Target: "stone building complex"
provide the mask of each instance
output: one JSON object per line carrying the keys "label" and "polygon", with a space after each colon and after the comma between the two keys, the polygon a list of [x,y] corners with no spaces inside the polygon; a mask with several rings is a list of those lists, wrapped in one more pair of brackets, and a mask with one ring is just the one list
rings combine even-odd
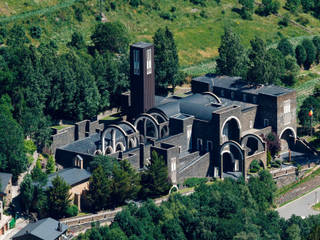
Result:
{"label": "stone building complex", "polygon": [[152,151],[158,152],[167,163],[169,175],[173,183],[179,183],[190,177],[213,177],[217,178],[246,176],[252,161],[257,159],[265,168],[266,164],[266,144],[262,138],[273,130],[280,138],[282,151],[296,148],[296,91],[287,88],[270,85],[250,86],[238,77],[217,76],[209,74],[192,80],[192,92],[186,94],[182,97],[175,96],[165,97],[155,96],[155,86],[153,52],[153,44],[138,43],[131,46],[130,63],[131,93],[123,94],[123,109],[127,112],[128,120],[105,126],[102,122],[84,121],[53,136],[55,151],[56,161],[65,167],[72,167],[75,158],[82,158],[85,169],[96,154],[110,155],[120,160],[127,159],[135,169],[142,169],[148,164]]}

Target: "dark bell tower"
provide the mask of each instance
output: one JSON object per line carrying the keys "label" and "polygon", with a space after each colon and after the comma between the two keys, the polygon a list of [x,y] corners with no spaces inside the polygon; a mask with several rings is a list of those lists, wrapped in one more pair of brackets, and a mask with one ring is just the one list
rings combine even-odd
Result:
{"label": "dark bell tower", "polygon": [[130,46],[130,74],[131,106],[130,112],[131,118],[136,118],[140,113],[146,112],[154,106],[155,102],[155,85],[154,62],[154,46],[150,43],[139,42]]}

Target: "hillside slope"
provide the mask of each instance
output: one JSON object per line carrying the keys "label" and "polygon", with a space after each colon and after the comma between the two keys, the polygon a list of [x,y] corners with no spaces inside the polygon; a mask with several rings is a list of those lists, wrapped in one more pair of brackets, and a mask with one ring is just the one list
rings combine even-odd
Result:
{"label": "hillside slope", "polygon": [[[311,33],[290,23],[288,27],[281,28],[277,23],[281,19],[276,16],[261,17],[255,14],[251,21],[241,19],[234,9],[240,7],[237,0],[222,0],[219,5],[214,1],[208,0],[206,6],[195,5],[186,0],[162,0],[157,4],[151,0],[143,0],[143,5],[133,7],[123,0],[116,0],[112,10],[109,3],[104,3],[102,9],[107,21],[122,21],[128,28],[133,41],[142,40],[151,42],[154,32],[161,26],[168,26],[174,33],[179,52],[181,66],[188,66],[207,61],[217,56],[220,43],[220,37],[225,26],[230,26],[240,35],[242,43],[248,46],[251,39],[258,36],[266,40],[268,44],[276,43],[282,35],[291,38],[308,35],[319,32],[320,28],[320,21],[307,14],[300,13],[289,18],[296,20],[301,14],[311,22],[307,26],[311,31]],[[40,40],[33,40],[37,45],[41,41],[55,40],[60,47],[65,45],[70,39],[73,32],[77,31],[83,34],[88,44],[90,43],[90,36],[97,22],[96,18],[99,14],[99,1],[95,0],[80,1],[76,0],[8,0],[0,2],[0,23],[10,26],[14,23],[24,24],[27,34],[31,26],[42,26],[42,36]],[[83,21],[77,20],[75,12],[81,9]],[[280,14],[284,14],[288,12],[281,7]]]}

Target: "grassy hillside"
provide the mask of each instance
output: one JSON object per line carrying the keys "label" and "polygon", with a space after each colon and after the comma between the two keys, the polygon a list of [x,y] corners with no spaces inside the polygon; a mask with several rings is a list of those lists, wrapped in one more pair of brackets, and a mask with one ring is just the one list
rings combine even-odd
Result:
{"label": "grassy hillside", "polygon": [[[292,38],[313,34],[291,24],[283,29],[278,26],[279,17],[275,16],[261,17],[255,14],[252,21],[242,20],[233,8],[240,7],[237,0],[222,0],[220,6],[214,1],[208,0],[206,6],[195,5],[185,0],[159,0],[160,9],[156,9],[152,0],[143,0],[143,4],[136,8],[132,7],[123,1],[117,0],[115,9],[105,10],[106,5],[102,6],[108,22],[109,21],[119,20],[127,26],[132,37],[132,41],[140,40],[151,41],[154,33],[159,26],[168,26],[174,33],[180,56],[181,65],[185,67],[205,62],[217,56],[220,43],[220,37],[225,26],[231,26],[241,37],[242,43],[248,46],[251,39],[258,36],[264,39],[270,44],[277,42],[282,35]],[[75,31],[82,32],[89,44],[91,33],[94,27],[99,10],[98,0],[90,0],[84,1],[86,6],[75,0],[7,0],[0,2],[0,23],[11,25],[15,22],[23,23],[28,33],[28,28],[33,25],[38,25],[43,28],[42,41],[53,39],[57,41],[58,45],[63,46],[69,41],[71,34]],[[320,31],[320,22],[307,14],[299,14],[290,18],[296,20],[301,15],[305,16],[310,22],[307,27],[315,33]],[[75,7],[83,9],[83,21],[79,22],[75,17]],[[201,72],[201,67],[204,71],[213,66],[209,64],[202,64],[200,69],[192,67],[190,71]],[[281,9],[280,14],[285,14],[287,10]],[[173,20],[165,20],[165,16],[173,18]],[[39,40],[33,40],[36,44]]]}

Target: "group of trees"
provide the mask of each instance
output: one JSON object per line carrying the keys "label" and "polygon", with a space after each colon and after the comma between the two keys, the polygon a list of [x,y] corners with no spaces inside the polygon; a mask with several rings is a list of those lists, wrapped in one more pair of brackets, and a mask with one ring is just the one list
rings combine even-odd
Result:
{"label": "group of trees", "polygon": [[218,181],[211,185],[201,184],[192,195],[183,197],[179,194],[171,195],[168,201],[163,203],[158,207],[150,199],[139,208],[135,205],[131,204],[124,210],[117,214],[112,224],[108,227],[95,227],[78,236],[78,240],[106,239],[111,240],[115,239],[119,240],[136,239],[178,240],[195,239],[199,240],[204,239],[216,239],[231,240],[284,239],[288,240],[307,239],[313,240],[320,223],[320,216],[312,216],[305,219],[294,216],[287,220],[280,218],[277,212],[271,209],[273,199],[275,186],[273,182],[272,177],[267,171],[261,171],[258,176],[250,178],[247,184],[243,179],[236,181],[227,178],[222,182]]}
{"label": "group of trees", "polygon": [[[259,4],[259,5],[255,12],[260,15],[263,16],[267,16],[271,14],[276,14],[280,8],[280,2],[277,0],[262,0],[261,4]],[[239,0],[239,2],[242,6],[242,8],[240,10],[240,14],[243,19],[247,19],[251,20],[252,19],[252,15],[254,11],[255,0]]]}
{"label": "group of trees", "polygon": [[145,199],[148,197],[157,197],[168,193],[171,186],[168,177],[168,172],[166,164],[160,156],[155,152],[152,153],[151,163],[147,166],[146,170],[139,174],[133,169],[128,161],[124,160],[119,162],[115,159],[105,156],[98,156],[89,164],[92,171],[92,176],[89,181],[89,189],[86,195],[86,201],[88,205],[87,207],[89,211],[96,211],[116,207],[123,204],[128,200]]}
{"label": "group of trees", "polygon": [[295,49],[288,39],[284,38],[281,39],[276,48],[268,48],[263,40],[257,37],[251,41],[251,48],[247,51],[241,43],[239,36],[229,28],[226,28],[224,34],[221,38],[221,45],[219,48],[219,56],[217,60],[217,73],[220,74],[232,76],[240,76],[250,84],[279,84],[292,85],[297,81],[296,77],[299,70],[299,66],[308,69],[315,63],[319,63],[320,57],[320,37],[316,36],[311,40],[305,39]]}
{"label": "group of trees", "polygon": [[307,13],[310,12],[316,17],[319,18],[320,16],[320,5],[319,1],[315,0],[287,0],[285,6],[285,8],[289,10],[290,12],[295,13],[300,9],[302,8],[303,11]]}
{"label": "group of trees", "polygon": [[229,28],[226,28],[224,34],[221,39],[221,45],[219,48],[219,56],[217,60],[217,73],[219,74],[233,76],[240,76],[251,84],[279,84],[282,82],[286,84],[294,81],[298,68],[294,58],[290,55],[286,54],[284,47],[282,47],[282,40],[279,44],[278,49],[272,48],[268,49],[264,41],[257,37],[251,41],[251,48],[247,51],[241,43],[238,35]]}
{"label": "group of trees", "polygon": [[[22,148],[23,139],[28,136],[35,142],[39,150],[50,145],[50,140],[52,120],[64,119],[76,121],[93,118],[100,112],[112,106],[120,106],[120,94],[129,88],[129,61],[128,48],[130,40],[129,35],[124,25],[119,22],[109,22],[107,23],[99,23],[91,35],[92,44],[88,45],[81,34],[76,32],[72,35],[72,39],[63,50],[59,49],[54,41],[34,46],[20,25],[15,25],[10,29],[0,25],[0,31],[4,43],[0,47],[0,97],[6,111],[1,111],[0,136],[5,139],[0,147],[0,171],[12,172],[15,177],[26,168],[25,155]],[[173,34],[166,28],[157,30],[154,37],[155,47],[155,62],[156,88],[158,94],[167,94],[169,84],[174,91],[175,86],[183,82],[184,77],[179,70],[179,64],[177,51],[173,36]],[[13,132],[8,133],[8,129]]]}

